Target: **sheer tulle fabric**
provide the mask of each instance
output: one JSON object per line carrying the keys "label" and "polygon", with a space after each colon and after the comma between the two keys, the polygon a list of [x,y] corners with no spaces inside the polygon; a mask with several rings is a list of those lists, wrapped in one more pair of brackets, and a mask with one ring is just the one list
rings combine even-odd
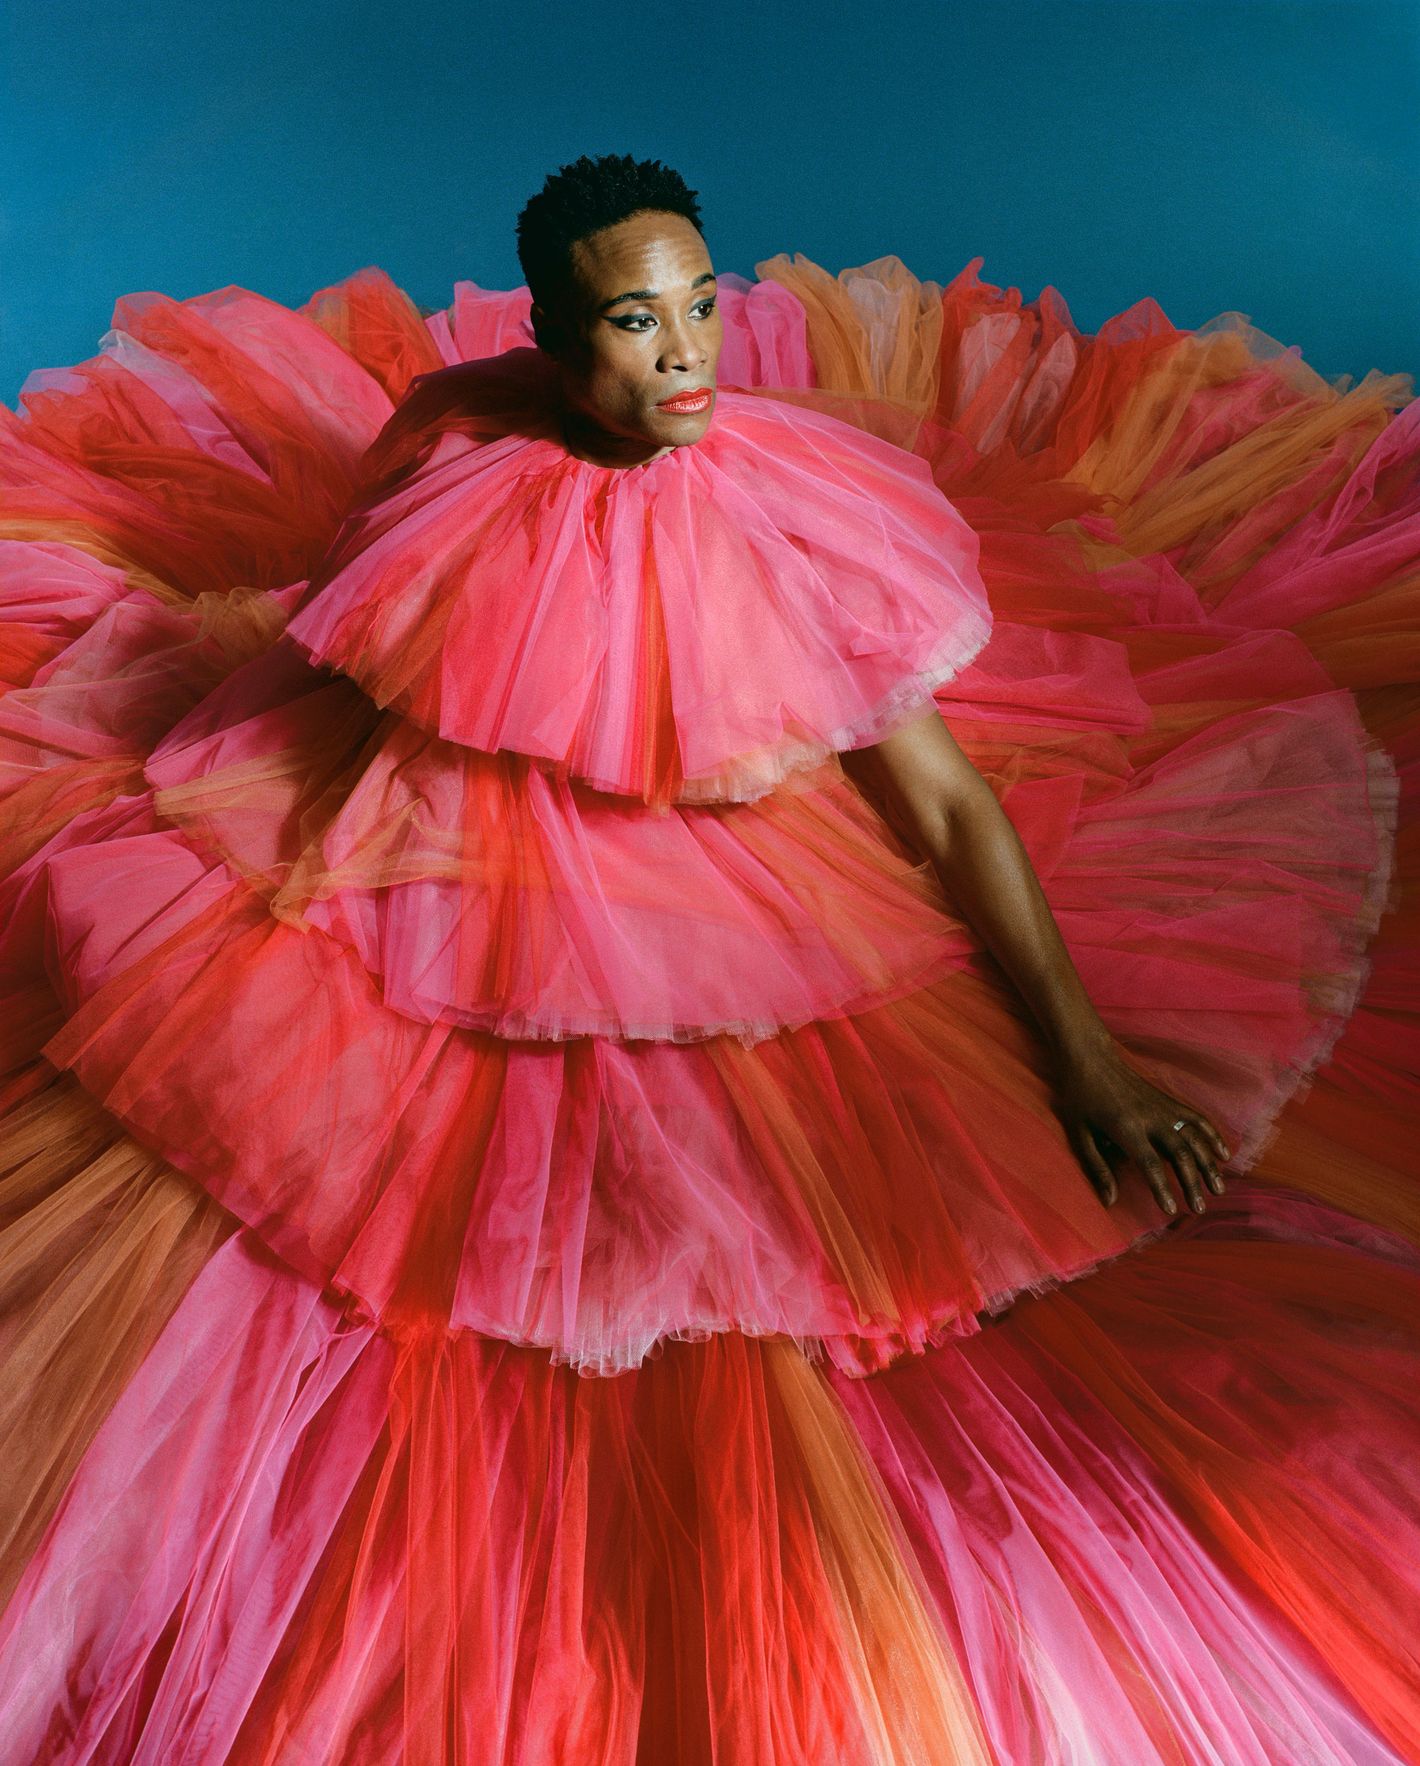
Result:
{"label": "sheer tulle fabric", "polygon": [[[5,866],[0,1354],[9,1415],[33,1425],[4,1496],[0,1722],[21,1757],[204,1766],[315,1754],[384,1763],[753,1759],[767,1766],[1098,1760],[1117,1766],[1420,1760],[1420,1692],[1406,1634],[1420,1521],[1403,1469],[1416,1444],[1418,1200],[1404,1150],[1417,1115],[1415,589],[1420,553],[1420,412],[1400,375],[1332,386],[1234,315],[1181,333],[1147,300],[1085,338],[1054,289],[1029,302],[966,271],[940,290],[888,258],[838,276],[778,257],[728,299],[724,378],[749,421],[853,425],[853,473],[901,448],[918,495],[935,483],[976,544],[992,636],[935,701],[1022,831],[1087,985],[1117,1033],[1163,1084],[1212,1113],[1240,1151],[1228,1201],[1172,1226],[1134,1189],[1101,1210],[1063,1140],[1039,1046],[1009,991],[878,812],[782,721],[724,804],[607,802],[546,764],[470,753],[300,656],[278,636],[382,475],[417,469],[440,368],[526,346],[526,295],[465,285],[428,323],[385,276],[366,270],[292,313],[245,291],[122,302],[100,358],[32,378],[23,416],[0,410],[1,836]],[[671,729],[673,631],[659,587],[614,645],[641,733]],[[643,800],[684,794],[678,739],[623,744]],[[904,981],[931,911],[942,972]],[[677,942],[668,876],[710,923]],[[519,1001],[529,1037],[462,1020]],[[454,429],[433,472],[457,479],[473,435]]]}
{"label": "sheer tulle fabric", "polygon": [[[1394,1766],[1414,1757],[1414,1707],[1402,1614],[1378,1596],[1406,1588],[1414,1502],[1352,1444],[1404,1455],[1414,1412],[1414,1255],[1315,1207],[1256,1198],[1179,1229],[1164,1246],[1020,1309],[969,1343],[854,1381],[811,1368],[788,1343],[726,1334],[668,1349],[617,1380],[584,1380],[535,1352],[467,1334],[381,1332],[351,1319],[241,1232],[213,1255],[105,1421],[3,1619],[0,1691],[13,1744],[35,1758],[60,1746],[82,1758],[272,1762],[304,1751],[384,1761],[502,1761],[756,1758],[812,1766],[827,1758],[886,1766],[1069,1759],[1084,1747],[1110,1766],[1178,1762],[1314,1760],[1329,1766]],[[1282,1462],[1258,1462],[1261,1417]],[[1318,1408],[1297,1409],[1299,1378]]]}
{"label": "sheer tulle fabric", "polygon": [[1412,1760],[1419,1745],[1409,1569],[1420,1541],[1408,1463],[1414,1436],[1415,1332],[1405,1320],[1420,1300],[1420,1263],[1414,1247],[1314,1204],[1253,1191],[1183,1224],[1160,1243],[1041,1300],[1030,1301],[950,1355],[907,1357],[873,1380],[831,1379],[888,1483],[983,1706],[998,1760],[1166,1759],[1254,1762]]}
{"label": "sheer tulle fabric", "polygon": [[[1019,1288],[1078,1273],[1151,1229],[1152,1201],[1101,1210],[1052,1117],[1045,1064],[999,983],[963,968],[960,937],[951,974],[885,1004],[759,1040],[518,1042],[394,1012],[351,949],[272,918],[261,898],[158,826],[142,802],[106,812],[42,868],[45,919],[67,984],[67,1022],[45,1050],[171,1161],[191,1170],[298,1268],[346,1287],[374,1308],[432,1305],[461,1323],[605,1371],[638,1361],[658,1337],[727,1329],[868,1340],[835,1348],[849,1364],[886,1359],[941,1326],[963,1331]],[[1298,910],[1266,961],[1258,959],[1247,889],[1220,907],[1206,894],[1191,947],[1166,943],[1178,881],[1163,875],[1155,910],[1141,890],[1122,908],[1094,907],[1079,952],[1089,986],[1164,1085],[1205,1105],[1242,1150],[1252,1147],[1345,1006],[1336,989],[1355,984],[1344,937],[1305,909],[1297,872]],[[1322,879],[1322,907],[1349,885],[1353,916],[1368,875],[1335,870]],[[1215,822],[1221,863],[1231,862],[1226,826]],[[1088,841],[1076,885],[1089,891]]]}
{"label": "sheer tulle fabric", "polygon": [[128,589],[123,573],[69,546],[57,542],[0,540],[0,688],[7,690],[28,685],[39,668],[61,652]]}
{"label": "sheer tulle fabric", "polygon": [[233,1222],[207,1195],[122,1134],[115,1123],[66,1076],[50,1075],[47,1084],[30,1088],[8,1111],[0,1187],[0,1354],[7,1372],[0,1404],[0,1437],[7,1443],[6,1478],[0,1488],[0,1599],[8,1597],[92,1438],[205,1261],[232,1230]]}
{"label": "sheer tulle fabric", "polygon": [[885,839],[882,821],[845,780],[836,759],[794,775],[787,789],[745,804],[667,808],[662,814],[559,777],[519,756],[459,748],[392,714],[381,716],[352,684],[312,672],[294,648],[281,645],[238,672],[162,742],[146,766],[159,812],[269,895],[275,916],[304,928],[317,927],[357,953],[391,1007],[409,1016],[541,1039],[593,1034],[680,1040],[726,1032],[749,1039],[898,994],[963,961],[969,943],[924,862]]}
{"label": "sheer tulle fabric", "polygon": [[[249,602],[225,634],[137,598],[97,620],[66,665],[6,703],[15,737],[53,725],[51,754],[78,752],[97,680],[108,747],[140,749],[176,715],[145,767],[157,792],[78,819],[14,885],[32,923],[43,923],[69,1022],[46,1051],[312,1278],[334,1281],[378,1312],[409,1305],[606,1372],[634,1364],[658,1338],[733,1329],[827,1340],[847,1366],[873,1365],[1005,1303],[1015,1290],[1078,1274],[1146,1232],[1143,1204],[1103,1217],[1051,1118],[1041,1057],[1023,1048],[1009,1007],[957,972],[981,950],[874,813],[837,773],[743,805],[677,807],[657,813],[425,735],[277,642],[187,711],[191,692],[279,627],[282,608]],[[1128,642],[1012,626],[1007,649],[957,682],[961,737],[998,781],[1104,1016],[1169,1089],[1209,1110],[1248,1163],[1286,1099],[1331,1045],[1352,1006],[1385,891],[1395,783],[1384,757],[1294,639],[1248,642],[1143,627]],[[549,1049],[592,1030],[652,1043],[715,1040],[699,1057],[617,1043]],[[976,1072],[985,1046],[1002,1050],[988,1083]],[[987,1123],[1012,1122],[1013,1145],[994,1145]],[[1258,679],[1293,696],[1258,706]]]}
{"label": "sheer tulle fabric", "polygon": [[413,394],[413,410],[438,404],[415,438],[417,471],[384,441],[374,485],[346,523],[287,632],[313,660],[338,666],[375,699],[462,746],[526,753],[602,790],[651,799],[729,800],[758,796],[794,769],[873,740],[928,704],[932,690],[971,659],[990,635],[989,605],[976,568],[976,534],[939,493],[922,461],[845,424],[725,388],[704,441],[621,471],[573,457],[559,436],[546,358],[530,350],[442,371]]}

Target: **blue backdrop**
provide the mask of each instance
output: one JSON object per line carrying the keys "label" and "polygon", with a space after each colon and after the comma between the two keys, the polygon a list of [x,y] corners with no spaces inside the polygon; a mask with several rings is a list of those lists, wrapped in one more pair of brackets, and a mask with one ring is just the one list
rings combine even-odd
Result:
{"label": "blue backdrop", "polygon": [[247,3],[33,1],[8,8],[0,197],[0,398],[13,405],[25,372],[92,355],[119,294],[152,288],[179,297],[235,282],[293,305],[360,266],[378,264],[425,306],[444,305],[457,278],[508,288],[521,281],[512,244],[514,214],[551,168],[586,151],[662,157],[700,191],[716,267],[746,273],[775,251],[802,251],[831,271],[894,252],[920,276],[945,281],[978,254],[984,279],[1031,295],[1053,282],[1085,331],[1147,293],[1181,326],[1236,309],[1328,375],[1420,369],[1420,5],[1410,0],[1073,0],[823,6],[811,0],[769,0],[740,8],[606,0],[524,6]]}

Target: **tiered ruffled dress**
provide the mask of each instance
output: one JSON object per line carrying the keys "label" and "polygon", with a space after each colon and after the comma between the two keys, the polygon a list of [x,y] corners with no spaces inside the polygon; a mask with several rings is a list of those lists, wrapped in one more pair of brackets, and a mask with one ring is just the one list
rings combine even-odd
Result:
{"label": "tiered ruffled dress", "polygon": [[[1148,301],[1083,337],[1053,289],[1029,304],[964,272],[942,290],[888,259],[838,277],[783,257],[721,282],[728,342],[705,438],[629,470],[579,461],[561,439],[551,367],[529,343],[526,295],[473,288],[427,321],[380,272],[363,271],[294,312],[235,287],[185,302],[128,297],[93,361],[30,377],[19,414],[0,410],[0,764],[4,985],[0,1727],[6,1761],[634,1766],[1289,1766],[1420,1761],[1420,1224],[1409,1150],[1416,1127],[1414,828],[1420,412],[1402,375],[1331,385],[1234,316],[1181,333]],[[1136,1179],[1105,1209],[1070,1153],[1029,1015],[937,880],[838,760],[935,706],[1007,805],[1100,1013],[1152,1078],[1211,1114],[1237,1150],[1227,1196],[1171,1223]]]}

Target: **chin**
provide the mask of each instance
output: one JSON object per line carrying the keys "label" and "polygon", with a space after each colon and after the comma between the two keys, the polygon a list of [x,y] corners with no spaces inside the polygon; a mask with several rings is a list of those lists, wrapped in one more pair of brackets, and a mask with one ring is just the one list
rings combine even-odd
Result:
{"label": "chin", "polygon": [[677,416],[669,413],[656,413],[655,422],[656,438],[663,446],[667,443],[679,444],[699,440],[709,428],[716,408],[714,399],[704,412]]}

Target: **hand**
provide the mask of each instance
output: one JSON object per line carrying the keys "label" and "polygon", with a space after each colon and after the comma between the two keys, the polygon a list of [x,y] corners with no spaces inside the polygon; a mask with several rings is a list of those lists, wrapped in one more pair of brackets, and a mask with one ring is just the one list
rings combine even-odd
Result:
{"label": "hand", "polygon": [[1194,1212],[1205,1210],[1204,1185],[1216,1195],[1224,1194],[1224,1181],[1218,1164],[1232,1156],[1221,1135],[1204,1114],[1151,1084],[1129,1064],[1119,1045],[1111,1040],[1084,1054],[1063,1059],[1057,1073],[1058,1110],[1077,1157],[1107,1207],[1117,1199],[1117,1183],[1107,1155],[1131,1162],[1142,1172],[1163,1211],[1177,1213],[1170,1177],[1174,1177]]}

